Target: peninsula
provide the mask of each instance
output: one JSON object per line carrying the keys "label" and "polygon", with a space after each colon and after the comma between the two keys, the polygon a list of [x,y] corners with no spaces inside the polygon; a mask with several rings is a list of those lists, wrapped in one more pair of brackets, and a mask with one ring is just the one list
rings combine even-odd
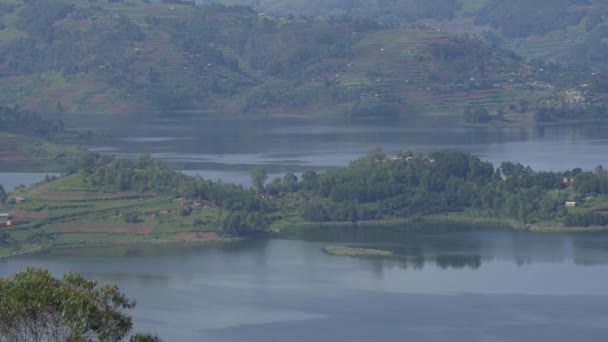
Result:
{"label": "peninsula", "polygon": [[484,222],[501,222],[514,228],[553,231],[574,231],[603,230],[608,223],[608,172],[600,166],[593,173],[577,169],[560,172],[537,172],[520,164],[505,162],[497,167],[470,154],[445,150],[426,155],[404,152],[394,156],[387,156],[380,150],[372,150],[365,156],[343,167],[320,174],[308,169],[299,178],[291,173],[266,183],[266,171],[259,169],[252,173],[253,189],[180,174],[144,154],[135,161],[86,152],[71,164],[70,168],[62,177],[49,177],[40,183],[4,196],[0,212],[0,255],[7,256],[49,248],[77,246],[179,242],[204,242],[253,237],[261,237],[323,224],[368,226],[434,220]]}

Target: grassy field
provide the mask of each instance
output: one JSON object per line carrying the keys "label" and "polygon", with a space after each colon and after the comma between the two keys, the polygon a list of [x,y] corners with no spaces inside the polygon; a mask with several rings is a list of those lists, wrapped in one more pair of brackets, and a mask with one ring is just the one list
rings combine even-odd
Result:
{"label": "grassy field", "polygon": [[[0,225],[0,257],[63,247],[127,245],[192,242],[199,243],[230,241],[234,239],[223,237],[222,224],[231,213],[209,202],[196,200],[192,198],[176,198],[170,195],[160,195],[150,192],[106,192],[95,190],[82,174],[77,173],[54,179],[48,179],[27,189],[22,189],[10,194],[8,204],[0,207],[0,212],[7,213],[11,216],[11,226]],[[281,208],[268,214],[269,229],[278,236],[293,238],[303,238],[316,229],[334,228],[339,229],[364,228],[412,231],[430,230],[434,231],[506,229],[542,232],[589,232],[606,231],[606,227],[567,227],[557,219],[553,221],[540,220],[525,224],[516,220],[496,217],[496,212],[470,209],[463,212],[439,214],[406,218],[389,217],[376,221],[311,223],[302,218],[301,210],[310,199],[301,192],[263,199],[269,207]],[[565,208],[573,214],[593,213],[603,215],[608,212],[608,195],[583,196],[575,194],[573,185],[558,191],[552,190],[551,195],[560,200],[576,201],[576,207]],[[324,250],[331,254],[353,256],[389,256],[391,252],[333,246]],[[323,200],[315,197],[315,201]]]}
{"label": "grassy field", "polygon": [[30,136],[10,133],[0,132],[0,156],[5,162],[20,159],[26,160],[39,159],[70,159],[82,151],[77,148],[51,142]]}
{"label": "grassy field", "polygon": [[[42,183],[25,190],[12,193],[10,198],[23,197],[25,202],[12,204],[0,209],[9,213],[12,218],[12,226],[0,228],[18,242],[10,246],[0,243],[0,256],[54,247],[177,242],[207,242],[223,240],[217,235],[220,225],[221,211],[207,204],[192,207],[192,212],[186,216],[181,213],[185,199],[179,199],[147,193],[107,193],[90,191],[90,186],[84,182],[81,175],[75,174],[52,181]],[[127,215],[134,215],[136,218],[127,222]]]}

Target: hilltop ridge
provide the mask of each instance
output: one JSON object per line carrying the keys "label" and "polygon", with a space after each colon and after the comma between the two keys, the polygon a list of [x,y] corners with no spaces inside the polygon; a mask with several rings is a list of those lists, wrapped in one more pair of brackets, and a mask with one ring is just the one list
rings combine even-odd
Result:
{"label": "hilltop ridge", "polygon": [[497,0],[380,0],[371,2],[352,0],[316,1],[288,0],[281,1],[271,0],[196,0],[200,3],[244,4],[253,6],[256,10],[281,16],[286,16],[290,13],[316,17],[335,17],[348,16],[372,20],[384,27],[408,27],[426,25],[436,28],[442,28],[455,33],[469,33],[483,37],[488,43],[511,49],[528,58],[539,58],[578,67],[589,68],[593,71],[608,70],[608,64],[604,56],[608,47],[603,38],[608,28],[608,3],[600,0],[513,0],[509,1]]}
{"label": "hilltop ridge", "polygon": [[[311,19],[306,17],[274,17],[258,13],[247,7],[214,5],[200,6],[187,2],[154,3],[140,0],[82,2],[73,0],[12,0],[0,6],[0,52],[0,104],[45,112],[112,113],[158,110],[167,111],[188,110],[222,113],[293,115],[304,117],[348,117],[356,119],[434,116],[471,121],[503,120],[509,116],[531,118],[537,103],[545,103],[549,97],[558,102],[566,100],[568,96],[581,96],[578,80],[568,81],[557,66],[529,62],[512,52],[491,46],[473,36],[457,35],[434,29],[384,29],[372,20],[352,18]],[[465,116],[468,107],[474,115]]]}

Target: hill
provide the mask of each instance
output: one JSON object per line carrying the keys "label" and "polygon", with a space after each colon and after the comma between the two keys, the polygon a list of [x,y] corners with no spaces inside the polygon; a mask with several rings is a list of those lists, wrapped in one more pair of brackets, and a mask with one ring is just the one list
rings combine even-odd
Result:
{"label": "hill", "polygon": [[166,1],[159,3],[142,0],[98,1],[54,0],[10,0],[0,5],[0,104],[48,112],[100,112],[109,113],[157,110],[192,110],[219,113],[257,113],[313,117],[345,115],[355,119],[434,116],[462,119],[466,109],[477,114],[467,116],[471,122],[510,118],[531,118],[537,103],[546,103],[548,97],[561,104],[569,96],[580,96],[579,77],[555,66],[529,62],[510,51],[494,47],[472,36],[456,35],[433,29],[381,28],[376,22],[364,19],[342,18],[315,19],[291,16],[281,17],[268,16],[240,6],[228,7],[219,5],[197,6],[187,1]]}
{"label": "hill", "polygon": [[314,17],[347,16],[372,20],[385,27],[427,25],[456,32],[466,32],[484,37],[489,43],[507,47],[528,58],[540,58],[579,67],[591,67],[595,71],[608,70],[608,63],[603,57],[607,51],[608,45],[604,38],[608,29],[608,3],[600,0],[515,0],[511,1],[495,0],[394,0],[363,1],[353,0],[315,1],[289,0],[285,1],[267,0],[199,0],[200,4],[215,2],[250,5],[260,11],[285,16],[290,13],[301,14]]}
{"label": "hill", "polygon": [[78,148],[63,145],[67,143],[78,145],[94,137],[91,132],[83,133],[65,130],[62,120],[46,120],[38,113],[18,110],[0,106],[0,169],[19,170],[26,165],[46,164],[46,169],[59,169],[72,158],[76,156],[82,151]]}

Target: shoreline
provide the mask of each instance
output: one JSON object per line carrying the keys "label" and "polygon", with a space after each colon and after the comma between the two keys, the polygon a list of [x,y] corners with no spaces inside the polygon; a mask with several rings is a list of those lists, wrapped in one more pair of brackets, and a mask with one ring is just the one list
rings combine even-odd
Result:
{"label": "shoreline", "polygon": [[86,248],[107,248],[135,246],[140,247],[150,246],[177,245],[218,245],[234,243],[245,241],[245,238],[235,237],[219,237],[212,239],[188,240],[170,240],[148,241],[123,241],[125,242],[118,241],[110,243],[106,242],[96,243],[95,241],[75,243],[55,244],[44,246],[37,246],[36,248],[26,249],[4,255],[0,255],[0,261],[6,259],[53,251]]}
{"label": "shoreline", "polygon": [[[502,228],[513,231],[537,233],[591,233],[608,232],[608,227],[595,226],[585,227],[563,227],[539,224],[524,224],[511,219],[492,218],[476,216],[448,215],[436,214],[423,217],[390,219],[369,221],[360,221],[356,223],[348,222],[311,222],[287,225],[274,228],[273,233],[279,236],[283,234],[296,232],[303,230],[319,228],[346,228],[359,227],[380,226],[387,227],[395,225],[410,224],[469,224],[473,226],[492,225],[502,226]],[[410,227],[408,230],[423,231],[415,227]]]}
{"label": "shoreline", "polygon": [[[470,224],[472,229],[477,231],[490,230],[483,225],[497,225],[492,230],[504,230],[518,232],[524,232],[548,234],[575,234],[608,232],[608,227],[561,227],[536,224],[530,225],[522,224],[513,220],[470,216],[452,215],[454,216],[437,214],[424,217],[392,219],[368,221],[361,221],[354,224],[350,222],[328,222],[291,224],[274,228],[266,239],[283,238],[292,233],[304,233],[308,230],[330,228],[337,229],[375,227],[386,227],[409,224],[414,226],[406,227],[406,231],[421,232],[426,230],[418,225],[429,224]],[[170,239],[151,241],[122,241],[108,242],[82,241],[75,243],[60,243],[14,251],[5,255],[0,255],[0,260],[51,251],[72,249],[101,247],[106,248],[134,246],[189,245],[202,245],[202,246],[233,243],[251,240],[254,238],[234,237],[224,237],[217,235],[211,238],[187,239],[180,240],[176,239]],[[436,229],[427,229],[427,231],[439,231]]]}

